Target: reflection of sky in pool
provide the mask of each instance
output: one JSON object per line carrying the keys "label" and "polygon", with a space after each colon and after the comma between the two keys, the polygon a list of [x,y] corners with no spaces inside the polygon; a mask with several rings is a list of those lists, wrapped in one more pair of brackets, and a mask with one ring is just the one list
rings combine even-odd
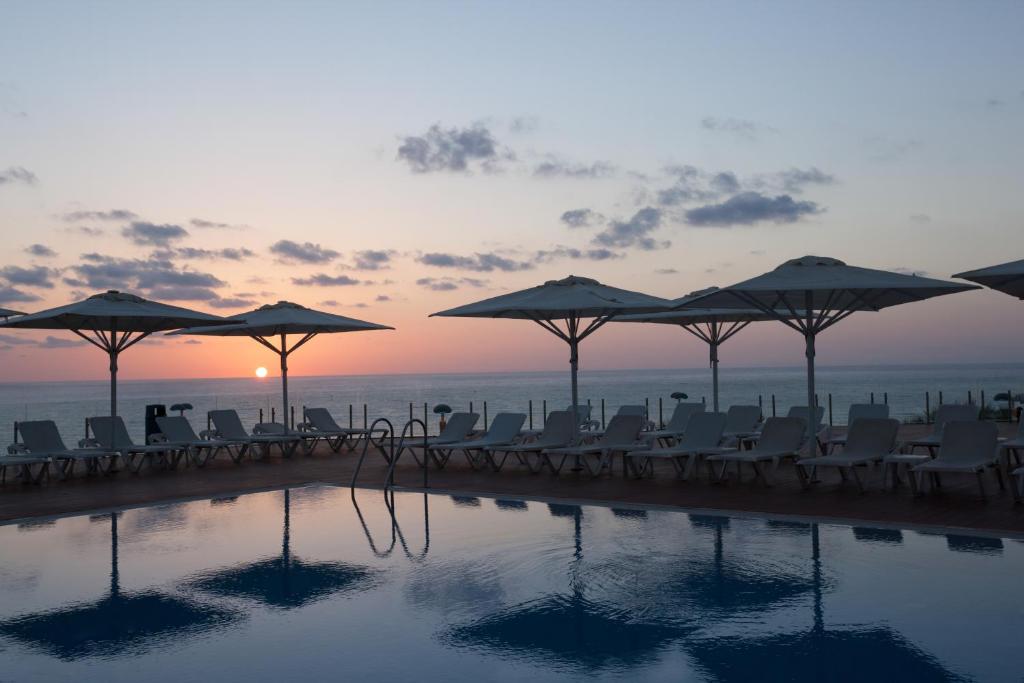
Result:
{"label": "reflection of sky in pool", "polygon": [[1018,599],[1024,544],[1016,540],[617,508],[398,493],[390,507],[380,491],[358,491],[355,505],[347,489],[312,487],[57,520],[53,523],[0,526],[0,680],[162,681],[335,679],[504,681],[578,679],[655,680],[1014,680],[1020,673],[1017,643],[1024,628],[1024,600]]}

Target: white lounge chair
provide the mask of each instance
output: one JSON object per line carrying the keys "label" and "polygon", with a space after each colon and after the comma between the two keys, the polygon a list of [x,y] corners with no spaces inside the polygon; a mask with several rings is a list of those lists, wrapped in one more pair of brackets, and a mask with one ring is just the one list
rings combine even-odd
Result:
{"label": "white lounge chair", "polygon": [[422,437],[409,438],[409,443],[401,447],[395,457],[399,456],[404,449],[409,449],[414,459],[419,466],[425,466],[426,460],[434,457],[432,451],[437,447],[447,444],[453,444],[468,440],[473,433],[475,425],[479,419],[479,414],[466,412],[453,412],[447,421],[445,427],[437,436],[426,438],[427,453],[423,453],[425,461],[421,461],[415,449],[423,446],[424,441]]}
{"label": "white lounge chair", "polygon": [[[488,448],[488,461],[496,471],[500,471],[510,455],[515,455],[519,462],[527,467],[531,473],[539,473],[544,464],[543,451],[550,449],[563,448],[571,445],[573,436],[573,417],[569,411],[554,411],[548,415],[543,431],[533,440],[512,445],[495,446]],[[534,456],[536,462],[531,462],[530,456]],[[501,454],[500,460],[496,457]]]}
{"label": "white lounge chair", "polygon": [[758,434],[761,420],[761,410],[758,406],[750,405],[733,405],[728,410],[723,439],[726,446],[738,445],[744,439]]}
{"label": "white lounge chair", "polygon": [[12,444],[8,447],[6,455],[0,455],[0,485],[6,484],[7,469],[11,468],[17,471],[16,476],[28,484],[37,484],[47,477],[52,459],[48,456],[42,456],[29,454],[23,444]]}
{"label": "white lounge chair", "polygon": [[1015,436],[1007,439],[1001,439],[999,445],[1000,452],[1003,458],[1003,466],[1008,473],[1012,468],[1019,467],[1022,463],[1020,454],[1024,449],[1024,419],[1018,423],[1018,429]]}
{"label": "white lounge chair", "polygon": [[[367,439],[373,437],[373,432],[368,428],[343,427],[337,423],[327,408],[320,407],[304,408],[304,422],[301,428],[327,442],[332,451],[336,453],[345,445],[351,452],[357,449],[362,439]],[[377,430],[377,434],[384,434],[387,430]],[[315,446],[316,438],[313,444]]]}
{"label": "white lounge chair", "polygon": [[[277,446],[284,457],[291,457],[302,439],[289,433],[268,434],[264,432],[249,434],[245,429],[236,411],[227,409],[209,411],[208,415],[213,425],[217,438],[229,441],[246,443],[251,450],[259,452],[262,457],[268,457],[273,446]],[[268,429],[265,422],[262,430]]]}
{"label": "white lounge chair", "polygon": [[978,406],[958,404],[946,404],[939,406],[935,414],[932,432],[927,436],[903,442],[903,451],[908,454],[913,454],[916,448],[921,447],[927,448],[930,455],[934,456],[936,449],[940,446],[945,425],[950,422],[957,421],[978,421],[980,412]]}
{"label": "white lounge chair", "polygon": [[[616,415],[610,420],[604,433],[592,443],[561,448],[546,449],[541,454],[546,465],[555,473],[559,472],[568,458],[572,457],[582,464],[592,476],[596,476],[606,469],[611,469],[613,455],[618,452],[624,452],[645,444],[640,437],[645,421],[641,415]],[[554,466],[553,457],[562,456],[558,466]],[[592,468],[589,458],[594,458],[594,465]]]}
{"label": "white lounge chair", "polygon": [[678,402],[675,407],[669,421],[663,429],[648,431],[643,434],[644,438],[666,446],[670,445],[684,434],[692,416],[705,411],[706,407],[703,402]]}
{"label": "white lounge chair", "polygon": [[526,415],[519,413],[498,413],[494,418],[485,434],[478,438],[465,440],[459,442],[447,443],[431,449],[434,462],[440,470],[446,465],[454,452],[463,452],[471,469],[478,469],[485,461],[493,467],[493,463],[488,460],[487,449],[497,447],[513,445],[520,436],[520,431],[526,419]]}
{"label": "white lounge chair", "polygon": [[17,429],[22,438],[23,446],[29,454],[39,457],[48,457],[57,463],[61,479],[73,476],[77,462],[85,463],[88,474],[108,472],[118,456],[118,452],[95,447],[71,449],[66,447],[54,422],[49,420],[41,421],[27,421],[17,423]]}
{"label": "white lounge chair", "polygon": [[986,497],[983,476],[988,467],[994,469],[1000,488],[1004,488],[997,452],[998,444],[998,428],[994,423],[975,420],[970,421],[946,421],[937,455],[934,459],[915,466],[910,473],[911,486],[915,494],[921,493],[921,486],[926,474],[934,489],[941,486],[940,474],[947,472],[972,473],[976,475],[979,488],[982,498]]}
{"label": "white lounge chair", "polygon": [[[746,463],[751,465],[757,479],[768,486],[772,485],[772,478],[762,465],[770,462],[775,469],[781,461],[788,458],[796,458],[806,436],[806,421],[797,417],[775,417],[766,420],[757,444],[749,450],[729,450],[709,455],[705,459],[708,466],[709,476],[715,481],[724,481],[727,465],[731,462],[736,463],[737,479],[741,476],[741,464]],[[718,474],[714,474],[714,463],[721,463],[721,468]]]}
{"label": "white lounge chair", "polygon": [[838,452],[834,451],[820,457],[804,458],[797,461],[796,468],[802,485],[806,490],[815,480],[817,467],[835,467],[839,472],[844,483],[848,474],[852,475],[859,489],[863,492],[864,486],[858,472],[859,467],[873,467],[882,463],[884,459],[896,449],[899,426],[899,422],[893,419],[860,417],[853,422],[845,436],[843,449]]}
{"label": "white lounge chair", "polygon": [[138,473],[148,460],[152,466],[152,458],[156,458],[168,469],[175,469],[184,451],[167,443],[157,444],[137,445],[132,440],[122,418],[118,416],[97,416],[87,418],[87,423],[94,438],[101,448],[119,452],[122,459],[129,470]]}
{"label": "white lounge chair", "polygon": [[689,417],[687,427],[674,446],[668,448],[630,451],[624,454],[628,469],[638,478],[645,475],[653,476],[654,472],[653,461],[658,460],[668,460],[674,467],[678,478],[688,480],[693,473],[698,462],[703,456],[720,452],[719,445],[723,436],[726,422],[726,413],[696,412]]}
{"label": "white lounge chair", "polygon": [[202,438],[207,437],[211,434],[204,431],[202,435],[197,435],[186,417],[180,416],[160,416],[155,419],[159,429],[170,444],[182,450],[187,460],[199,467],[204,467],[209,461],[214,459],[222,450],[226,452],[237,465],[244,456],[248,446],[248,441],[233,441],[216,438]]}
{"label": "white lounge chair", "polygon": [[[847,421],[847,433],[857,420],[863,418],[884,419],[889,417],[889,405],[882,403],[863,403],[859,404],[850,404]],[[848,433],[834,434],[830,426],[821,440],[823,451],[827,452],[835,448],[845,445]]]}

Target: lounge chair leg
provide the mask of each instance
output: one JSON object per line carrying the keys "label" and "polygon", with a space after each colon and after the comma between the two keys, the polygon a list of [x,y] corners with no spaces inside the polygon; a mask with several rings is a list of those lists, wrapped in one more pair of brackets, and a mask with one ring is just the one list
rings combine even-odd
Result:
{"label": "lounge chair leg", "polygon": [[[921,492],[918,485],[917,473],[913,469],[909,468],[906,471],[909,485],[914,496],[918,496]],[[893,475],[898,477],[898,471]]]}
{"label": "lounge chair leg", "polygon": [[856,466],[851,466],[850,471],[855,481],[860,493],[863,494],[865,493],[865,488],[863,483],[857,471]]}
{"label": "lounge chair leg", "polygon": [[982,470],[975,471],[977,479],[980,493],[982,500],[987,500],[986,489],[985,491],[984,483],[983,474]]}
{"label": "lounge chair leg", "polygon": [[1000,491],[1005,491],[1005,486],[1002,469],[998,463],[994,467],[994,473],[999,486]]}
{"label": "lounge chair leg", "polygon": [[810,481],[804,465],[797,463],[795,467],[801,486],[802,490],[808,490],[810,487]]}

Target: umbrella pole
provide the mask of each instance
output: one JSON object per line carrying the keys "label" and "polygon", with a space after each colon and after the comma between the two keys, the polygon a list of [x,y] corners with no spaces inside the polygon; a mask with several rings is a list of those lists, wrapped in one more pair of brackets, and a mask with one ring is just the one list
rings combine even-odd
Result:
{"label": "umbrella pole", "polygon": [[287,343],[287,335],[282,332],[281,337],[280,362],[282,381],[282,401],[283,409],[282,418],[287,432],[290,428],[288,414],[289,407],[288,390],[288,377],[287,358],[288,354]]}
{"label": "umbrella pole", "polygon": [[572,435],[574,443],[579,434],[578,403],[578,341],[575,328],[574,326],[571,330],[569,341],[570,350],[571,386],[571,396],[573,419]]}
{"label": "umbrella pole", "polygon": [[719,412],[719,362],[718,351],[719,341],[713,341],[709,343],[710,363],[712,371],[713,387],[713,406],[714,412]]}
{"label": "umbrella pole", "polygon": [[809,291],[805,299],[806,322],[805,335],[807,370],[807,392],[808,399],[807,403],[808,409],[807,422],[808,443],[807,447],[809,455],[813,457],[816,453],[815,440],[816,393],[815,382],[815,332],[812,308],[812,298]]}
{"label": "umbrella pole", "polygon": [[111,417],[116,417],[117,413],[117,384],[118,362],[118,352],[112,348],[109,352],[110,364],[109,362],[110,378],[110,413]]}

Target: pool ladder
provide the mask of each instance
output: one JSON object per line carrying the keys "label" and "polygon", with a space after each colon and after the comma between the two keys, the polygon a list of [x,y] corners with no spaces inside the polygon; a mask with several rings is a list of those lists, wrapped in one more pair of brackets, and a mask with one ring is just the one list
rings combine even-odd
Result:
{"label": "pool ladder", "polygon": [[[427,426],[423,420],[413,418],[405,423],[397,447],[395,447],[394,430],[392,423],[387,418],[378,418],[370,425],[370,433],[364,443],[363,448],[353,474],[350,486],[355,487],[368,450],[373,440],[372,435],[379,423],[386,425],[386,433],[374,445],[381,453],[388,463],[388,468],[384,483],[385,491],[394,487],[394,470],[399,459],[405,451],[409,450],[413,458],[423,468],[423,477],[422,488],[429,488],[428,443]],[[421,463],[412,450],[417,444],[423,448],[423,460]],[[415,436],[415,429],[418,424],[422,431],[422,437]],[[417,439],[421,440],[419,444],[416,443]]]}

